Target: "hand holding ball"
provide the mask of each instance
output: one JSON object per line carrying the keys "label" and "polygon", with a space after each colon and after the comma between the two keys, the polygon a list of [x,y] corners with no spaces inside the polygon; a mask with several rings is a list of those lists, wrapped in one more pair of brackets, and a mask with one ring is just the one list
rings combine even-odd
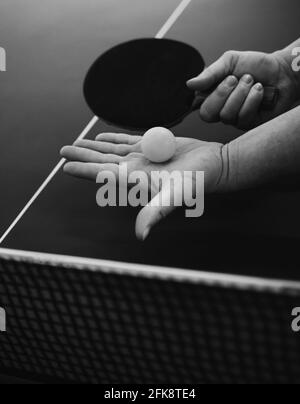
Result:
{"label": "hand holding ball", "polygon": [[145,157],[153,163],[165,163],[172,159],[175,155],[177,146],[176,139],[174,135],[169,129],[163,128],[157,127],[159,128],[153,128],[146,132],[143,137],[142,142],[142,151]]}

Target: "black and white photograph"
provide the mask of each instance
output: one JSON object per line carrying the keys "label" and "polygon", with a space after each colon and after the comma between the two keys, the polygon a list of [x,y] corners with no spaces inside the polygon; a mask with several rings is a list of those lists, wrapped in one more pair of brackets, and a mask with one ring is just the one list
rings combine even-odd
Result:
{"label": "black and white photograph", "polygon": [[201,400],[201,385],[300,385],[300,1],[293,0],[0,0],[0,384],[65,385],[100,385],[100,400],[133,402],[141,400]]}

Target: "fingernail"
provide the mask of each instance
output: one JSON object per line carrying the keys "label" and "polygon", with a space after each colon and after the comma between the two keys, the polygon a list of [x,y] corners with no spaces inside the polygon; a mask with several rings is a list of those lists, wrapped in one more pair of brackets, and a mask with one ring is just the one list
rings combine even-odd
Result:
{"label": "fingernail", "polygon": [[143,234],[143,241],[145,241],[148,237],[150,233],[150,228],[146,228],[146,229]]}
{"label": "fingernail", "polygon": [[236,84],[237,86],[237,78],[234,76],[229,76],[227,79],[227,85],[231,87],[235,86]]}
{"label": "fingernail", "polygon": [[253,81],[253,79],[251,75],[245,75],[242,80],[247,84],[251,84]]}
{"label": "fingernail", "polygon": [[255,86],[255,89],[260,92],[263,91],[264,88],[262,84],[261,83],[257,83]]}

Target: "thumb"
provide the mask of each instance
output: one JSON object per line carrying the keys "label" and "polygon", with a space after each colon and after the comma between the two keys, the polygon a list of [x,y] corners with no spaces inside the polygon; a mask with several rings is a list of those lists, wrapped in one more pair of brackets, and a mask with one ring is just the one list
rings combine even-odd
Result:
{"label": "thumb", "polygon": [[187,82],[187,86],[192,90],[197,91],[207,91],[215,87],[223,81],[227,76],[232,74],[234,69],[233,68],[235,64],[234,61],[236,56],[236,52],[226,52],[223,56],[210,66],[206,69],[197,77],[192,79]]}
{"label": "thumb", "polygon": [[167,186],[169,187],[163,187],[160,193],[155,196],[150,203],[145,206],[140,212],[137,218],[136,223],[136,234],[138,239],[145,241],[151,232],[152,228],[174,211],[179,204],[175,202],[181,199],[182,202],[182,190],[179,195],[179,189],[174,188]]}

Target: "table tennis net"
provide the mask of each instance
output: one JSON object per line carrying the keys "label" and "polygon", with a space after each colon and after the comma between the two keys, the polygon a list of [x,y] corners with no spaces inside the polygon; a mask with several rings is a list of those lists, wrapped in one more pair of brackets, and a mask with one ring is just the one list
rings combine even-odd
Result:
{"label": "table tennis net", "polygon": [[7,316],[7,333],[0,333],[0,373],[44,382],[61,383],[143,384],[278,383],[300,383],[300,335],[293,333],[291,327],[291,312],[294,307],[300,306],[300,289],[298,284],[279,282],[271,282],[223,276],[211,276],[202,273],[183,271],[139,269],[121,266],[121,270],[114,264],[62,259],[31,254],[24,256],[5,252],[0,255],[0,306],[5,308]]}

